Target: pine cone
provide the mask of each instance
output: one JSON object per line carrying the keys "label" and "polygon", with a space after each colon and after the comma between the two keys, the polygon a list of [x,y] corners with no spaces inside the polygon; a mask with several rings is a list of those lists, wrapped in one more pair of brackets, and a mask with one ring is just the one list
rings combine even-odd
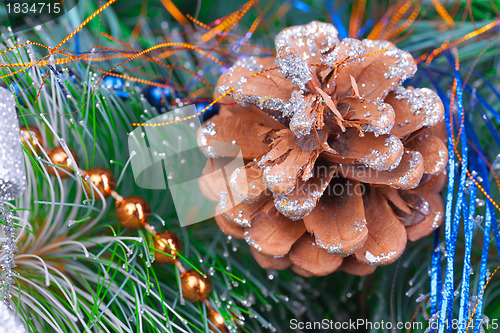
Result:
{"label": "pine cone", "polygon": [[[277,57],[248,57],[240,59],[220,77],[215,94],[216,99],[232,88],[231,93],[221,98],[221,112],[204,124],[199,136],[199,145],[209,159],[199,186],[207,197],[219,202],[216,220],[223,233],[247,240],[258,263],[266,269],[284,269],[289,267],[302,276],[325,275],[339,269],[358,276],[372,273],[376,266],[394,262],[404,251],[408,239],[414,241],[428,234],[439,226],[443,219],[443,203],[439,193],[444,185],[447,154],[442,102],[432,90],[425,88],[405,88],[400,84],[416,72],[416,65],[411,55],[384,41],[345,39],[340,41],[333,25],[314,21],[306,25],[288,28],[279,33],[275,40]],[[230,161],[239,155],[245,159],[245,167],[232,170]],[[212,172],[223,166],[226,173],[232,172],[227,183],[223,173]]]}

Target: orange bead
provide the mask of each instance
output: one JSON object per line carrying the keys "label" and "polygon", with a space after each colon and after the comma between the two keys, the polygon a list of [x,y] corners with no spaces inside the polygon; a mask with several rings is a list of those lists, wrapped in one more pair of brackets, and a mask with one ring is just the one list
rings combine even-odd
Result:
{"label": "orange bead", "polygon": [[211,278],[208,276],[205,278],[195,270],[191,270],[181,274],[181,282],[182,294],[185,299],[191,302],[197,302],[201,301],[205,299],[211,294],[212,288]]}
{"label": "orange bead", "polygon": [[[153,243],[155,249],[162,252],[154,251],[155,261],[161,264],[172,264],[176,261],[177,257],[177,253],[182,253],[183,246],[180,238],[175,233],[169,232],[163,232],[153,237]],[[163,253],[165,253],[172,255],[170,256]]]}
{"label": "orange bead", "polygon": [[126,198],[119,202],[116,202],[117,209],[116,210],[116,215],[118,220],[123,227],[134,229],[138,229],[143,227],[149,220],[150,216],[150,206],[146,200],[138,196],[131,196]]}
{"label": "orange bead", "polygon": [[[50,166],[47,168],[50,175],[55,176],[57,174],[62,178],[67,178],[71,176],[67,173],[74,173],[70,166],[73,166],[71,158],[70,158],[62,147],[58,147],[51,149],[48,153],[49,158],[52,163],[57,165],[57,167],[52,167]],[[77,164],[78,163],[78,159],[76,154],[74,150],[68,147],[68,148]]]}
{"label": "orange bead", "polygon": [[[41,150],[39,146],[35,143],[35,137],[41,146],[43,144],[43,140],[41,134],[41,133],[38,128],[33,125],[31,125],[29,129],[28,131],[28,128],[24,126],[20,127],[20,131],[22,131],[24,135],[20,135],[22,144],[26,147],[29,152],[31,152],[31,149],[26,141],[30,141],[29,142],[36,152],[38,155],[41,151]],[[30,131],[33,132],[33,137],[30,133]],[[25,138],[26,136],[27,140]]]}
{"label": "orange bead", "polygon": [[[222,333],[229,333],[229,331],[221,314],[220,314],[216,311],[214,309],[210,309],[208,314],[207,315],[207,319],[208,319],[210,323],[209,328],[216,332],[217,330],[221,332]],[[212,329],[214,328],[218,329],[216,330]]]}
{"label": "orange bead", "polygon": [[[100,200],[100,196],[95,188],[106,198],[110,196],[116,185],[115,179],[111,171],[105,168],[100,167],[96,167],[89,170],[85,173],[84,180],[85,178],[84,187],[89,197],[94,196],[95,200]],[[93,186],[87,181],[87,177],[93,185]]]}

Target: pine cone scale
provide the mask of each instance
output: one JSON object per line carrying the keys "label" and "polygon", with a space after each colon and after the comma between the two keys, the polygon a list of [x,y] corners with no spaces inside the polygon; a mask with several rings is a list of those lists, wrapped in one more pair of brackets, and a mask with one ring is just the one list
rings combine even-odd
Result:
{"label": "pine cone scale", "polygon": [[423,157],[424,165],[424,170],[426,174],[433,175],[437,175],[442,173],[447,164],[447,148],[445,144],[437,137],[432,135],[426,134],[421,134],[416,137],[405,145],[408,149],[420,152]]}
{"label": "pine cone scale", "polygon": [[365,203],[365,213],[368,232],[368,237],[363,247],[355,252],[356,259],[365,264],[372,265],[388,264],[394,262],[402,253],[406,247],[407,237],[405,228],[399,221],[391,209],[388,203],[376,189],[372,189]]}
{"label": "pine cone scale", "polygon": [[[359,183],[354,181],[348,181],[341,185],[352,189],[352,194],[347,196],[340,195],[336,196],[324,196],[318,203],[317,207],[309,215],[304,217],[303,220],[308,232],[315,236],[315,241],[318,247],[331,254],[343,256],[347,256],[352,254],[363,246],[368,236],[368,230],[366,226],[365,211]],[[336,187],[333,184],[332,188]]]}
{"label": "pine cone scale", "polygon": [[400,189],[411,189],[416,187],[424,173],[424,165],[422,157],[419,152],[406,150],[403,155],[399,165],[394,169],[390,171],[378,171],[363,165],[357,165],[339,164],[339,171],[342,176],[346,178],[356,180],[365,183],[369,183],[379,185],[385,185]]}
{"label": "pine cone scale", "polygon": [[289,259],[292,264],[314,275],[320,276],[330,274],[339,268],[343,261],[343,258],[339,256],[333,256],[320,249],[316,244],[313,236],[306,233],[296,242],[295,242],[289,254]]}
{"label": "pine cone scale", "polygon": [[262,254],[273,257],[280,257],[288,254],[292,245],[307,231],[302,220],[292,221],[272,210],[268,213],[262,212],[258,214],[251,220],[251,227],[245,227],[245,238],[249,244]]}
{"label": "pine cone scale", "polygon": [[364,136],[360,137],[357,130],[353,128],[348,128],[345,133],[339,134],[334,136],[328,140],[328,145],[337,153],[323,153],[322,157],[334,162],[338,163],[357,164],[361,164],[379,171],[390,171],[397,167],[400,163],[404,150],[403,145],[397,137],[390,135],[382,135],[376,136],[372,133],[368,132],[364,133]]}

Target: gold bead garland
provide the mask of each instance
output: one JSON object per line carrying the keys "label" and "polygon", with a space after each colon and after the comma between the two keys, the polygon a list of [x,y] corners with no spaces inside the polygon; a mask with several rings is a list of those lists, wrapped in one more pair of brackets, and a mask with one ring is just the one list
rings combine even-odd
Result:
{"label": "gold bead garland", "polygon": [[120,200],[116,200],[116,215],[118,220],[122,226],[127,228],[134,229],[139,229],[143,227],[148,223],[150,216],[150,207],[147,201],[141,197],[137,196],[131,196]]}
{"label": "gold bead garland", "polygon": [[191,302],[198,302],[203,300],[207,298],[210,294],[212,290],[212,285],[211,280],[205,273],[205,276],[202,275],[195,270],[189,270],[181,274],[181,285],[184,298]]}
{"label": "gold bead garland", "polygon": [[156,250],[155,253],[155,261],[162,264],[174,264],[178,257],[177,253],[178,254],[182,253],[182,249],[183,247],[181,239],[174,233],[166,231],[156,235],[153,239],[153,243]]}
{"label": "gold bead garland", "polygon": [[[27,127],[23,126],[21,128],[20,126],[21,136],[20,134],[22,144],[27,148],[29,147],[29,146],[26,141],[28,140],[32,147],[33,147],[37,154],[41,153],[41,148],[36,145],[36,141],[42,143],[42,137],[40,132],[38,128],[37,128],[33,126],[30,126],[29,130]],[[32,136],[30,133],[31,131],[33,134]]]}
{"label": "gold bead garland", "polygon": [[[52,163],[58,166],[58,168],[54,166],[49,166],[47,169],[48,173],[53,176],[59,175],[60,178],[69,178],[69,175],[72,171],[71,167],[73,162],[66,152],[62,147],[58,147],[51,149],[48,153],[49,158]],[[76,163],[78,163],[78,159],[76,154],[74,150],[70,148],[68,148]],[[62,171],[57,169],[62,169]]]}
{"label": "gold bead garland", "polygon": [[[113,197],[116,202],[116,218],[122,226],[129,229],[139,229],[144,228],[152,234],[155,260],[159,264],[175,264],[181,275],[181,289],[183,298],[191,302],[204,302],[208,310],[207,319],[209,320],[211,329],[214,327],[222,332],[229,332],[223,318],[211,305],[208,299],[212,291],[212,285],[211,278],[204,272],[200,273],[194,269],[187,271],[178,260],[178,256],[182,253],[183,245],[179,236],[172,232],[166,231],[158,233],[148,223],[151,215],[149,203],[141,197],[135,195],[124,198],[115,191],[116,181],[111,171],[101,167],[94,167],[87,171],[79,170],[83,176],[83,186],[88,196],[101,201],[100,193],[104,198]],[[73,163],[70,157],[62,147],[57,147],[50,150],[48,154],[50,161],[66,173],[53,166],[46,168],[51,176],[59,175],[60,178],[67,178],[72,171]],[[29,132],[33,133],[41,147],[42,139],[39,129],[31,125],[29,130],[25,127],[20,128],[22,142],[26,145],[31,144],[34,148],[35,152],[39,154],[42,150],[36,144]],[[75,150],[68,148],[77,164],[78,160]],[[27,143],[25,137],[29,139]]]}
{"label": "gold bead garland", "polygon": [[111,171],[105,168],[100,167],[96,167],[87,171],[84,175],[85,182],[84,183],[84,187],[89,197],[95,197],[96,200],[100,200],[99,191],[106,199],[110,196],[114,190],[116,186],[116,181]]}
{"label": "gold bead garland", "polygon": [[218,312],[213,309],[209,309],[209,311],[207,315],[207,318],[210,323],[209,328],[215,331],[217,331],[212,328],[214,328],[218,330],[222,333],[229,333],[229,330],[228,330],[223,317]]}

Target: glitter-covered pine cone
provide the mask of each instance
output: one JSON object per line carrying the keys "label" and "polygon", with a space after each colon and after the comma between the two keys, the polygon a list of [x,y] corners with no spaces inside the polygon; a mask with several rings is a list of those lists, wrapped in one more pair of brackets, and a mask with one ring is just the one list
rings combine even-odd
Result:
{"label": "glitter-covered pine cone", "polygon": [[[392,263],[401,255],[408,239],[413,241],[427,235],[441,224],[443,217],[443,203],[439,193],[444,185],[447,157],[443,119],[443,106],[438,96],[428,88],[405,88],[400,84],[416,72],[416,65],[411,55],[384,41],[345,39],[340,41],[333,25],[314,21],[307,25],[288,28],[279,33],[275,40],[277,57],[245,57],[238,61],[220,77],[215,94],[216,99],[231,89],[229,94],[220,99],[222,111],[204,124],[199,136],[199,145],[209,159],[203,172],[214,175],[200,180],[200,186],[206,197],[219,202],[216,220],[223,232],[234,237],[244,239],[251,245],[254,256],[261,266],[268,269],[284,269],[290,267],[299,274],[306,276],[328,274],[339,269],[357,275],[369,274],[379,265]],[[231,160],[239,155],[245,160],[244,168],[231,168]],[[225,173],[212,173],[224,165]]]}

